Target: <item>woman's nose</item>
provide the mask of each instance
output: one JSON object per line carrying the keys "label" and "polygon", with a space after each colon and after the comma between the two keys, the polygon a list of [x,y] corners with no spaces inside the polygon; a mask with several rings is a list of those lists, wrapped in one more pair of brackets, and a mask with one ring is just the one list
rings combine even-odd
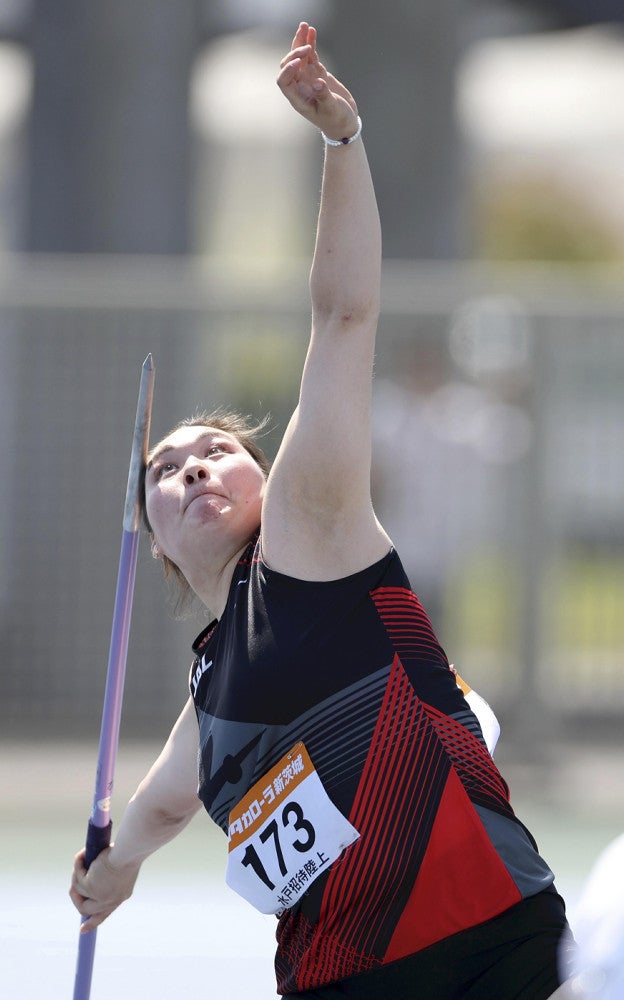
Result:
{"label": "woman's nose", "polygon": [[205,468],[201,463],[196,461],[188,463],[184,476],[184,480],[187,485],[191,485],[196,481],[202,480],[207,478],[207,472]]}

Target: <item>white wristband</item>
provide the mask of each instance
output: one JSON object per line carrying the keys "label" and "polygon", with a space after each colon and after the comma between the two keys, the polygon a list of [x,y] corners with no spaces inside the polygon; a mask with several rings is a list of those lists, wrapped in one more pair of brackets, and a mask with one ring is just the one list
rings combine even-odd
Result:
{"label": "white wristband", "polygon": [[328,137],[325,133],[321,131],[321,135],[325,143],[330,146],[337,147],[350,144],[360,138],[362,130],[362,120],[358,115],[357,120],[357,131],[351,137],[347,137],[340,139],[333,139]]}

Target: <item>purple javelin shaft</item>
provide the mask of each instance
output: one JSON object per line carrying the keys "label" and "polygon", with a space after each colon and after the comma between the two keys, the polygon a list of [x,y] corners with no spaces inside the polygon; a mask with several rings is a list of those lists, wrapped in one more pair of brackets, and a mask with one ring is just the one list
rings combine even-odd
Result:
{"label": "purple javelin shaft", "polygon": [[[87,868],[102,850],[110,844],[112,824],[110,817],[110,805],[118,745],[126,662],[130,628],[134,582],[136,573],[139,533],[123,530],[122,540],[104,705],[92,812],[87,832],[85,864]],[[90,994],[97,930],[80,935],[74,989],[74,1000],[87,1000]]]}
{"label": "purple javelin shaft", "polygon": [[[122,539],[112,626],[93,804],[87,832],[85,862],[87,869],[100,852],[110,844],[112,824],[110,810],[118,745],[138,549],[140,520],[140,481],[147,452],[152,404],[154,373],[152,358],[149,354],[142,369],[124,513]],[[73,1000],[88,1000],[90,995],[97,931],[80,934]]]}

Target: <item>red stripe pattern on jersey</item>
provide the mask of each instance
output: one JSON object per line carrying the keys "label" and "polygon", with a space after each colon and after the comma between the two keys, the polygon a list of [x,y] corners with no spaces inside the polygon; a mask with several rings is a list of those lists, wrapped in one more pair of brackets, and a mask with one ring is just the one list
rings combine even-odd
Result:
{"label": "red stripe pattern on jersey", "polygon": [[399,660],[395,657],[375,731],[349,819],[362,836],[333,868],[325,890],[317,929],[299,969],[298,989],[307,989],[318,980],[318,968],[323,967],[323,981],[344,977],[344,954],[356,956],[359,969],[381,964],[395,927],[408,899],[425,851],[449,769],[449,764],[421,703],[417,699]]}
{"label": "red stripe pattern on jersey", "polygon": [[371,595],[394,647],[404,664],[411,661],[428,663],[448,668],[449,664],[445,654],[436,637],[431,624],[418,598],[414,592],[401,587],[381,587],[374,591]]}
{"label": "red stripe pattern on jersey", "polygon": [[[425,702],[424,707],[472,802],[513,817],[513,812],[509,803],[509,790],[486,748],[464,725]],[[404,665],[412,664],[417,676],[419,663],[433,664],[448,669],[448,661],[436,638],[429,620],[416,595],[411,591],[396,587],[386,587],[375,591],[372,596],[395,649]]]}
{"label": "red stripe pattern on jersey", "polygon": [[308,989],[369,970],[413,953],[444,938],[496,916],[521,899],[519,891],[494,848],[468,794],[505,808],[506,786],[477,737],[418,697],[402,661],[405,656],[413,672],[418,665],[449,668],[418,598],[403,588],[384,588],[371,594],[396,651],[349,819],[360,833],[360,839],[348,848],[330,871],[315,928],[300,914],[292,915],[288,932],[280,941],[281,958],[276,966],[279,992]]}

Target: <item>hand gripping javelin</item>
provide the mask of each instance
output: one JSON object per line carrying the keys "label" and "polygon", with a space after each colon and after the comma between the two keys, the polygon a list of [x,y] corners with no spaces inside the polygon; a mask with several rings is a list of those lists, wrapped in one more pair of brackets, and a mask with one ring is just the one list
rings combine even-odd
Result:
{"label": "hand gripping javelin", "polygon": [[[146,460],[149,436],[155,372],[151,353],[142,365],[140,385],[124,510],[122,540],[112,626],[93,804],[87,831],[85,865],[87,869],[100,852],[110,844],[112,824],[110,817],[110,807],[118,745],[126,664],[140,529],[140,484]],[[80,935],[73,1000],[89,1000],[96,940],[96,929]]]}

